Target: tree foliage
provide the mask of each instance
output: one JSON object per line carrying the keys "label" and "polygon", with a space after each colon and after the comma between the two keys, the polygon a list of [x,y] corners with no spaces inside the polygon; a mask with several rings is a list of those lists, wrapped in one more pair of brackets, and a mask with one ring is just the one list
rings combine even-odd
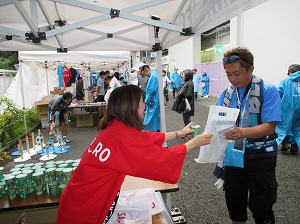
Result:
{"label": "tree foliage", "polygon": [[18,52],[16,51],[0,51],[0,69],[13,70],[15,70],[15,66],[14,65],[19,63],[18,60]]}

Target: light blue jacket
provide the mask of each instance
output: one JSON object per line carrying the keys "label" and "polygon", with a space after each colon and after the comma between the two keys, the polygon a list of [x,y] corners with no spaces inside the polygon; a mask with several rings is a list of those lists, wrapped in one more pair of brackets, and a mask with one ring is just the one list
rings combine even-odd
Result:
{"label": "light blue jacket", "polygon": [[178,89],[179,88],[180,76],[177,72],[173,72],[170,76],[170,82],[171,80],[170,88],[172,89],[176,88],[174,89]]}
{"label": "light blue jacket", "polygon": [[289,137],[289,142],[292,144],[296,142],[300,147],[300,70],[294,73],[289,75],[286,79],[282,80],[277,88],[279,92],[281,99],[281,107],[282,123],[278,124],[277,123],[276,132],[278,134],[277,143],[280,144],[287,134]]}
{"label": "light blue jacket", "polygon": [[148,81],[146,91],[145,101],[146,105],[146,111],[144,119],[144,124],[148,126],[144,129],[147,130],[152,131],[156,131],[160,130],[160,108],[159,97],[158,74],[157,70],[153,70],[151,74]]}
{"label": "light blue jacket", "polygon": [[204,86],[202,86],[202,96],[204,96],[208,95],[209,91],[210,79],[206,72],[203,72],[202,74],[202,78],[201,80],[203,84],[204,82]]}
{"label": "light blue jacket", "polygon": [[194,91],[194,92],[198,92],[199,90],[199,82],[203,81],[202,80],[201,77],[199,73],[195,73],[193,76]]}

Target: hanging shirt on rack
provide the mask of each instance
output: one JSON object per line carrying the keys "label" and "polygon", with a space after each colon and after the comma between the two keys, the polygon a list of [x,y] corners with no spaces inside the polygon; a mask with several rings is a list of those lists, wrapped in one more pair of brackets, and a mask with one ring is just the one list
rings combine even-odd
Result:
{"label": "hanging shirt on rack", "polygon": [[64,86],[67,87],[69,86],[69,82],[71,75],[70,69],[65,66],[63,68],[63,74]]}
{"label": "hanging shirt on rack", "polygon": [[59,87],[64,87],[63,76],[63,68],[61,64],[59,64],[57,68],[57,73],[58,77]]}

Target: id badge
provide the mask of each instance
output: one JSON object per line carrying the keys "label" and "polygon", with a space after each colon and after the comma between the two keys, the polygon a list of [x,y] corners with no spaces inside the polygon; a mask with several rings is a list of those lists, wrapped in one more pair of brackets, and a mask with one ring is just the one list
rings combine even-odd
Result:
{"label": "id badge", "polygon": [[245,138],[239,138],[241,139],[234,140],[234,144],[233,149],[239,151],[244,151],[245,147]]}

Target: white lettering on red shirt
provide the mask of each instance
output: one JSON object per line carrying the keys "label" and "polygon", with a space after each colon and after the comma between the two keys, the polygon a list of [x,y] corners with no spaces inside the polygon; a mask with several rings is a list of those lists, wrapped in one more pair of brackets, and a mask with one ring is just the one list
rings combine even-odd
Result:
{"label": "white lettering on red shirt", "polygon": [[96,158],[97,156],[100,162],[104,162],[109,158],[111,153],[110,149],[106,148],[103,149],[103,145],[100,141],[94,149],[89,148],[91,147],[91,145],[88,149],[88,153],[92,153]]}

